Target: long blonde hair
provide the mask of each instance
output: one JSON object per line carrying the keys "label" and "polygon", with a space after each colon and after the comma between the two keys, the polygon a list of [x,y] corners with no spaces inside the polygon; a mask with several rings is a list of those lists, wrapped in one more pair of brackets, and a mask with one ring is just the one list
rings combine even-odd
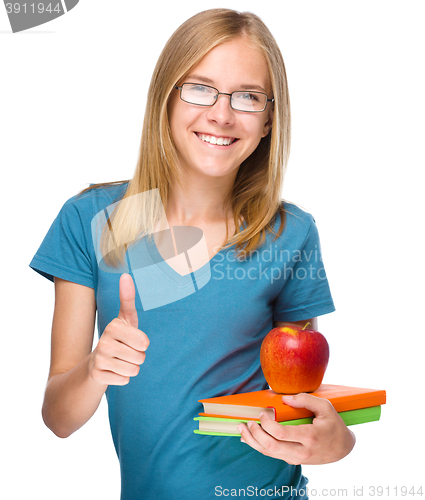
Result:
{"label": "long blonde hair", "polygon": [[[274,112],[271,132],[262,138],[256,150],[240,165],[233,188],[226,197],[223,205],[232,209],[236,230],[229,240],[227,218],[226,223],[226,249],[235,244],[235,251],[246,255],[258,248],[265,240],[267,230],[278,236],[282,233],[285,221],[283,204],[280,197],[290,149],[290,105],[284,61],[275,39],[259,17],[249,12],[239,12],[228,9],[212,9],[196,14],[181,25],[168,40],[157,62],[149,88],[138,160],[134,176],[129,183],[122,199],[139,198],[140,202],[118,203],[110,216],[102,234],[102,254],[107,257],[108,265],[123,263],[125,247],[145,233],[150,234],[160,218],[160,206],[149,198],[137,197],[135,195],[157,189],[163,206],[166,212],[171,184],[179,181],[177,153],[170,131],[167,109],[169,98],[176,84],[215,46],[242,36],[247,36],[254,46],[260,50],[268,65],[274,100]],[[271,229],[278,212],[281,217],[281,224],[277,234]],[[94,184],[82,192],[98,187],[117,183]],[[243,219],[247,225],[241,232],[238,224]]]}

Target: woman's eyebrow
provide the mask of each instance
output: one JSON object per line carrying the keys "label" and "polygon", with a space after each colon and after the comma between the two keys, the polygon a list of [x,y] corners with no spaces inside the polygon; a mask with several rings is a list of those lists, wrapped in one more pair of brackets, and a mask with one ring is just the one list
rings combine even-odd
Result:
{"label": "woman's eyebrow", "polygon": [[242,90],[257,90],[263,93],[267,94],[266,90],[264,88],[259,85],[249,84],[251,85],[242,85],[238,87]]}
{"label": "woman's eyebrow", "polygon": [[204,83],[209,84],[214,84],[214,81],[209,78],[196,74],[191,74],[187,76],[186,79],[191,79],[198,80]]}
{"label": "woman's eyebrow", "polygon": [[[186,77],[190,82],[190,79],[193,79],[209,85],[214,85],[214,81],[207,77],[201,75],[195,74],[191,74]],[[267,93],[265,89],[261,86],[257,84],[246,84],[238,86],[238,90],[257,90],[264,93]]]}

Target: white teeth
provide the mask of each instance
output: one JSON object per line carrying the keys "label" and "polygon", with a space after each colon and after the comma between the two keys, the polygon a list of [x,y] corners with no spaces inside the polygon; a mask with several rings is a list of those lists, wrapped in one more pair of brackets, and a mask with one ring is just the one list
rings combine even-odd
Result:
{"label": "white teeth", "polygon": [[226,138],[220,137],[218,138],[214,136],[210,135],[199,134],[198,137],[199,137],[205,142],[216,145],[223,145],[227,146],[231,144],[232,141],[231,138]]}

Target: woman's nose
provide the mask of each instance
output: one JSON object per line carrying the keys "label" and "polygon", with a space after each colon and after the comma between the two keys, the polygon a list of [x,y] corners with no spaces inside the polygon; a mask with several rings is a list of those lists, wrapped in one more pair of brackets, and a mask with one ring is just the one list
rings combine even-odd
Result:
{"label": "woman's nose", "polygon": [[213,106],[208,109],[208,119],[214,121],[220,125],[228,125],[234,123],[234,111],[230,104],[231,95],[219,94],[217,100]]}

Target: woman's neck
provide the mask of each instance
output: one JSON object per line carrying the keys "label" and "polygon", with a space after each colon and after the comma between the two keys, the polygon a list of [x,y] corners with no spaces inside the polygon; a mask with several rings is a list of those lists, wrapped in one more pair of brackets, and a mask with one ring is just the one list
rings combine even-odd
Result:
{"label": "woman's neck", "polygon": [[182,180],[182,186],[176,182],[171,190],[167,210],[167,218],[170,217],[175,223],[177,222],[181,225],[192,225],[198,222],[199,223],[211,224],[224,221],[232,214],[231,207],[225,209],[224,202],[227,194],[232,188],[235,179],[214,178],[210,178],[202,182],[190,183]]}

